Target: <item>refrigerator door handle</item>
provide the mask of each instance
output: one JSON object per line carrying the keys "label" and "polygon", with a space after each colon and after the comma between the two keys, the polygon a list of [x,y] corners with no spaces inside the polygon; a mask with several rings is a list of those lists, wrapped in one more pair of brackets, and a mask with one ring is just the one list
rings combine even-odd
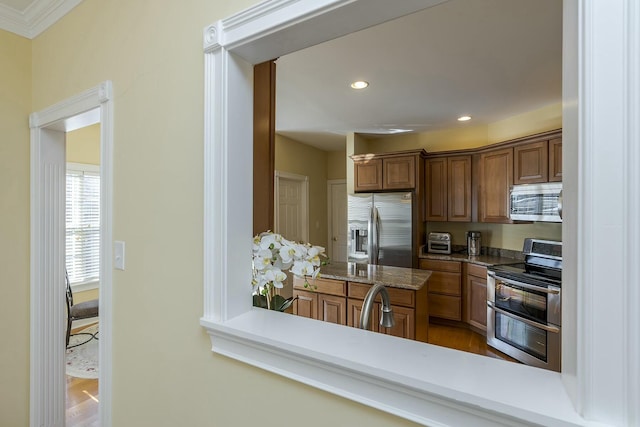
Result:
{"label": "refrigerator door handle", "polygon": [[380,233],[381,223],[379,214],[378,209],[374,207],[375,232],[375,264],[379,264],[379,259],[380,239]]}
{"label": "refrigerator door handle", "polygon": [[375,231],[374,222],[374,209],[375,208],[371,207],[369,213],[367,228],[367,237],[368,241],[367,246],[367,255],[369,264],[373,264],[374,258],[374,235]]}

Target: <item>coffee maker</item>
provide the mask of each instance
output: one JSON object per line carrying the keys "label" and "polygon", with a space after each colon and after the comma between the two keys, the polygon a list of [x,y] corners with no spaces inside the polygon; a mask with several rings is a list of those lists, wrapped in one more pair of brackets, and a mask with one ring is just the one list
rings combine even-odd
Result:
{"label": "coffee maker", "polygon": [[477,256],[481,255],[481,233],[478,231],[469,231],[466,233],[467,239],[467,252],[469,256]]}

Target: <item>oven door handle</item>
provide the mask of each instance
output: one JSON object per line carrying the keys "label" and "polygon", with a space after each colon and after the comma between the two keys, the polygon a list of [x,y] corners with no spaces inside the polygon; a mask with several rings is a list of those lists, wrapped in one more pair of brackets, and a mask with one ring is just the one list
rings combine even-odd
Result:
{"label": "oven door handle", "polygon": [[487,274],[496,280],[504,283],[513,285],[528,289],[545,293],[550,294],[556,295],[560,294],[560,290],[552,288],[546,288],[515,281],[501,277],[497,277],[495,273],[490,270]]}
{"label": "oven door handle", "polygon": [[487,306],[499,313],[532,326],[553,333],[560,333],[560,328],[553,326],[546,325],[535,322],[530,320],[513,314],[505,310],[499,308],[494,305],[492,301],[487,301]]}

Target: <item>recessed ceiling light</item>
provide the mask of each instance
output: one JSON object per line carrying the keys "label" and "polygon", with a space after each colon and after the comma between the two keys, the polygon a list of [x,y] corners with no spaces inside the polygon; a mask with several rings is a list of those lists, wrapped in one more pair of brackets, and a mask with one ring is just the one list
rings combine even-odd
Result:
{"label": "recessed ceiling light", "polygon": [[369,83],[365,81],[356,81],[350,84],[351,88],[356,89],[363,89],[369,86]]}
{"label": "recessed ceiling light", "polygon": [[459,121],[467,121],[471,120],[471,116],[465,116],[467,115],[463,116],[462,116],[457,119]]}

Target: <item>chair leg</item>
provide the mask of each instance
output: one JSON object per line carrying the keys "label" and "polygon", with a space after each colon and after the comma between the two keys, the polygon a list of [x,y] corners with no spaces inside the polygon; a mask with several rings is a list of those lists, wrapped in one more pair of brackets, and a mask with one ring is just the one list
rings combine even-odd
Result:
{"label": "chair leg", "polygon": [[66,347],[68,347],[70,338],[70,333],[71,329],[72,321],[70,317],[68,317],[67,327],[66,334]]}

